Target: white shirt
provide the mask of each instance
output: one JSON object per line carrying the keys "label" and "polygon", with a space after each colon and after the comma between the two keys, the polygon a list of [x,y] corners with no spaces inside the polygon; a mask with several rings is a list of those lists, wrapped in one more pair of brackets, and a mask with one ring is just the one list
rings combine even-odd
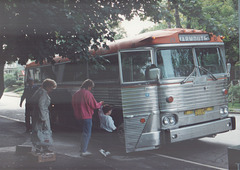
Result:
{"label": "white shirt", "polygon": [[98,116],[99,114],[100,124],[100,128],[101,128],[109,132],[111,132],[116,129],[116,125],[115,127],[114,122],[111,116],[107,115],[104,114],[102,110],[103,109],[99,109]]}

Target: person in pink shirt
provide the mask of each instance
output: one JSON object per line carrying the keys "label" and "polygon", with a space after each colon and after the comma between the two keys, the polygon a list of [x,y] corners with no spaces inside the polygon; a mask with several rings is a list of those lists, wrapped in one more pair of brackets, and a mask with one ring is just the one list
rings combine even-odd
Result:
{"label": "person in pink shirt", "polygon": [[82,131],[81,146],[80,155],[82,156],[86,156],[91,154],[91,153],[87,151],[88,145],[89,142],[91,137],[92,123],[92,115],[94,114],[94,110],[100,108],[104,102],[102,101],[98,103],[95,99],[91,91],[94,86],[94,82],[92,80],[88,79],[82,83],[82,84],[81,88],[75,93],[74,94],[72,98],[72,107],[73,105],[74,114],[77,120],[82,126]]}

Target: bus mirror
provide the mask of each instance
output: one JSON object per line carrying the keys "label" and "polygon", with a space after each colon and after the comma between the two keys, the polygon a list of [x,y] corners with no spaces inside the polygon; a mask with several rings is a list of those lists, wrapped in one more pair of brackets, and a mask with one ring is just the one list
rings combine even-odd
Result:
{"label": "bus mirror", "polygon": [[158,68],[151,68],[149,71],[149,78],[152,80],[157,80],[155,79],[159,80],[160,78],[160,69]]}
{"label": "bus mirror", "polygon": [[227,77],[230,77],[231,64],[229,63],[227,63]]}

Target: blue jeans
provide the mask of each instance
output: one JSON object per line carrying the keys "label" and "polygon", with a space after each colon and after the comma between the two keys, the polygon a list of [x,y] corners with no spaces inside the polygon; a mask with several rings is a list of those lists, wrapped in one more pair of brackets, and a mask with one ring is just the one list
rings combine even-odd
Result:
{"label": "blue jeans", "polygon": [[81,144],[81,152],[86,152],[88,147],[89,142],[91,137],[92,123],[92,119],[83,119],[79,121],[82,125],[82,129]]}

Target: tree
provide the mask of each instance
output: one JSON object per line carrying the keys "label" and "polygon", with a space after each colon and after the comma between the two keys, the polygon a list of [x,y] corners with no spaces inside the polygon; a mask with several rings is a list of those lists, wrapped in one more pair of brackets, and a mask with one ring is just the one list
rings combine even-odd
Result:
{"label": "tree", "polygon": [[[200,29],[210,32],[212,32],[217,35],[221,35],[225,37],[224,42],[225,43],[226,55],[227,60],[234,66],[238,61],[239,52],[238,45],[238,13],[237,8],[238,4],[237,0],[170,0],[166,1],[158,2],[157,10],[153,11],[145,11],[147,12],[144,17],[149,16],[153,22],[159,23],[159,27],[166,27],[166,23],[168,23],[168,27],[180,27],[192,29]],[[160,10],[162,14],[167,14],[164,16],[159,14]],[[158,29],[158,26],[154,27]],[[150,28],[150,30],[155,28]],[[143,30],[146,32],[148,30]]]}
{"label": "tree", "polygon": [[28,1],[30,0],[0,0],[0,40],[2,47],[0,51],[0,97],[3,93],[3,67],[6,61],[14,61],[18,60],[20,64],[25,64],[28,59],[33,59],[40,63],[44,60],[51,62],[55,54],[75,60],[77,59],[88,60],[89,48],[96,50],[100,47],[104,47],[107,48],[106,41],[108,40],[112,41],[115,34],[110,28],[114,27],[122,20],[121,16],[130,19],[139,13],[144,13],[145,10],[153,10],[158,2],[157,0],[116,0],[114,1],[108,0],[40,0]]}

